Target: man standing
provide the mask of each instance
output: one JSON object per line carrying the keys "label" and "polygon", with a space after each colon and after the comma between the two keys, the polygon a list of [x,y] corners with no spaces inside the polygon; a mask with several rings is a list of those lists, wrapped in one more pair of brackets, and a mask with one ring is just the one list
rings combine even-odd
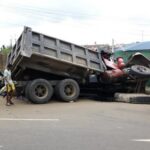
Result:
{"label": "man standing", "polygon": [[10,63],[4,71],[4,78],[6,89],[7,94],[6,97],[6,106],[9,106],[14,104],[12,101],[13,94],[15,90],[15,87],[13,82],[11,78],[11,72],[12,66]]}

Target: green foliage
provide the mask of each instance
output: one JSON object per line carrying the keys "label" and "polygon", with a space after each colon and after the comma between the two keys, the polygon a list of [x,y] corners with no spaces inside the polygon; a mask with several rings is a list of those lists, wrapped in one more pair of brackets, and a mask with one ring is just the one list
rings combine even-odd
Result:
{"label": "green foliage", "polygon": [[11,46],[5,46],[3,45],[0,49],[1,54],[5,54],[3,55],[9,54],[9,53],[11,50]]}

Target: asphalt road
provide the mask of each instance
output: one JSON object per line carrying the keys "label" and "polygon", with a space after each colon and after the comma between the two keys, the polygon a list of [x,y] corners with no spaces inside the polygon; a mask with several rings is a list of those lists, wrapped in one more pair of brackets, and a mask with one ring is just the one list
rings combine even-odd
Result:
{"label": "asphalt road", "polygon": [[93,100],[81,99],[80,101],[73,103],[66,103],[54,101],[50,103],[42,105],[37,105],[31,104],[25,101],[19,100],[15,100],[15,106],[5,106],[5,102],[4,99],[0,98],[0,150],[150,150],[150,105],[132,104],[109,102],[91,101]]}

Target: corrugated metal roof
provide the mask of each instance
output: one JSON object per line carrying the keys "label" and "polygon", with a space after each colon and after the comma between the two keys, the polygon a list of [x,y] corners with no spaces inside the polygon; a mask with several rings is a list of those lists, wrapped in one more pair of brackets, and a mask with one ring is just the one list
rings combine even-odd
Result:
{"label": "corrugated metal roof", "polygon": [[150,41],[145,41],[147,42],[140,42],[128,44],[126,46],[116,49],[116,51],[122,50],[123,51],[130,51],[143,50],[150,50]]}

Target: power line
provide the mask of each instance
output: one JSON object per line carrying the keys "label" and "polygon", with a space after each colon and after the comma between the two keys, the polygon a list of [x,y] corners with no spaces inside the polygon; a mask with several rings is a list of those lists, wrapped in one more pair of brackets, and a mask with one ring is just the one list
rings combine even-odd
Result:
{"label": "power line", "polygon": [[[66,19],[67,18],[71,18],[71,16],[67,16],[67,14],[65,14],[61,15],[61,12],[59,12],[60,14],[55,13],[51,12],[47,11],[49,12],[44,11],[40,11],[37,9],[27,8],[23,9],[22,7],[17,7],[17,10],[21,12],[20,13],[24,15],[24,16],[31,17],[29,18],[30,20],[32,16],[36,21],[37,18],[39,22],[39,19],[45,20],[49,21],[48,20],[55,22],[59,22]],[[11,10],[16,11],[16,8],[11,6],[6,6],[8,7],[1,5],[0,6],[1,7],[5,7]],[[78,24],[81,24],[87,26],[91,26],[91,24],[89,23],[82,22],[78,22]]]}
{"label": "power line", "polygon": [[84,13],[80,13],[76,11],[77,12],[71,12],[60,10],[48,10],[44,8],[40,8],[28,6],[29,7],[24,6],[20,6],[16,5],[17,6],[10,5],[12,6],[8,5],[4,5],[0,4],[0,7],[10,8],[10,9],[22,11],[27,11],[39,13],[46,14],[59,15],[64,16],[79,17],[98,17],[98,15],[96,14],[90,14]]}
{"label": "power line", "polygon": [[[52,9],[50,10],[43,8],[27,6],[11,5],[4,5],[0,4],[0,7],[5,8],[6,8],[15,12],[17,12],[17,11],[24,16],[30,17],[29,18],[29,20],[33,18],[34,18],[34,20],[39,22],[39,20],[42,20],[55,22],[59,22],[66,19],[67,18],[75,18],[82,17],[80,18],[92,17],[98,17],[98,15],[92,14],[83,13],[73,12],[69,12],[61,10],[56,10]],[[89,27],[89,26],[93,27],[93,24],[89,22],[81,22],[81,21],[76,24],[70,24],[71,26],[76,27],[80,24],[84,25],[84,27]],[[129,35],[139,35],[139,31],[135,31],[137,32],[123,32],[126,33]],[[24,23],[13,23],[9,21],[5,22],[11,25],[24,25]],[[144,36],[150,36],[147,31],[146,35],[144,32]],[[97,21],[103,21],[98,19],[97,19]],[[83,28],[83,26],[80,26],[80,28]],[[29,22],[28,24],[30,24]]]}

